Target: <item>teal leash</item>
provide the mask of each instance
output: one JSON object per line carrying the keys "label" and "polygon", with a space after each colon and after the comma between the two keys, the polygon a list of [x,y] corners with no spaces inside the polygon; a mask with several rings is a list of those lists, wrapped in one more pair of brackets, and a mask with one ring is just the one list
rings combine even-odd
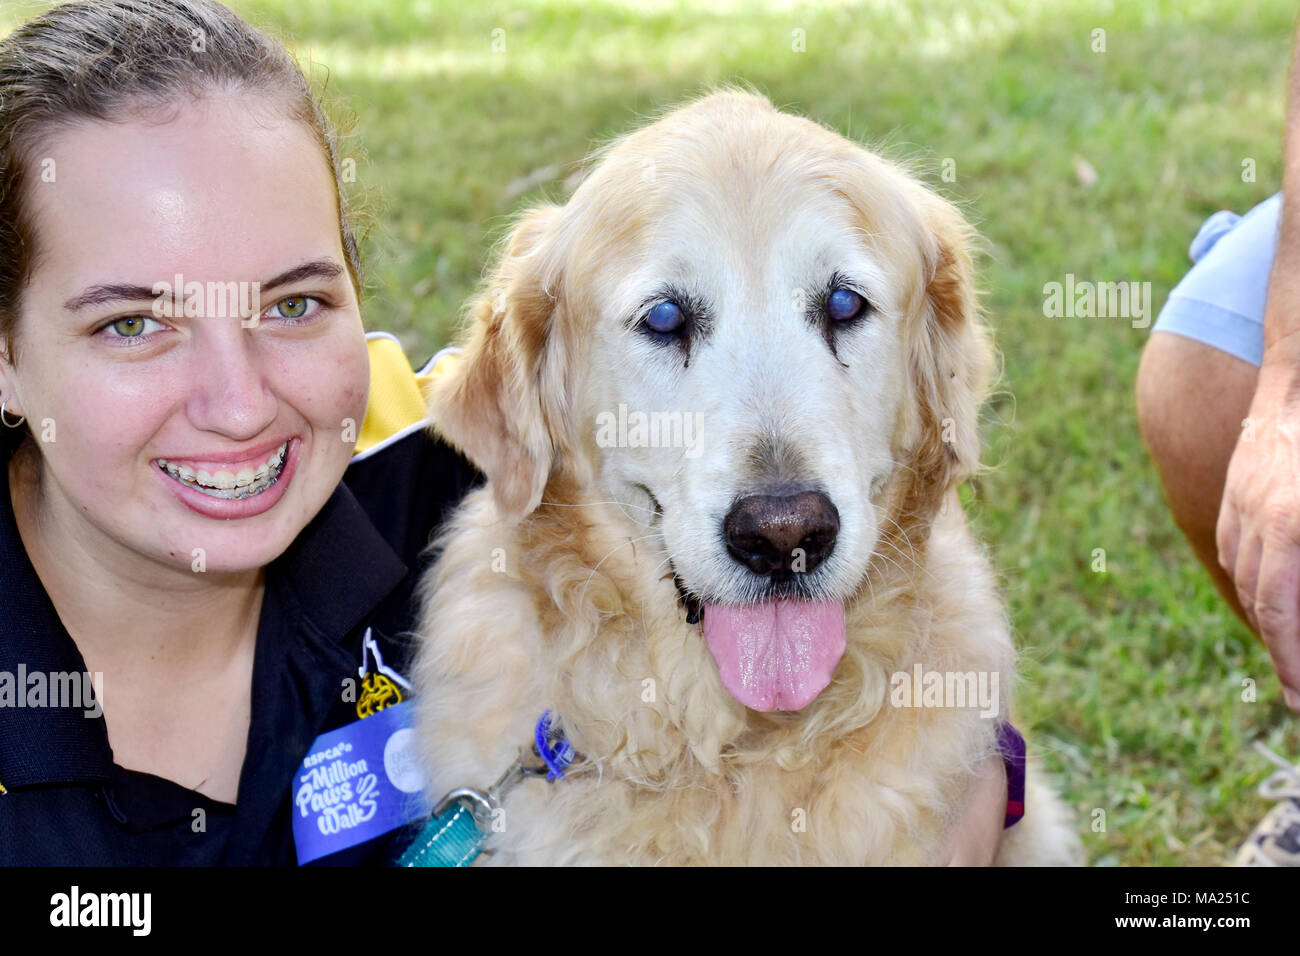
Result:
{"label": "teal leash", "polygon": [[468,867],[479,857],[504,795],[526,777],[546,775],[548,781],[563,779],[565,771],[578,755],[567,739],[553,729],[549,709],[540,718],[535,728],[531,753],[524,751],[487,791],[464,787],[451,790],[435,806],[432,817],[396,863],[402,867]]}
{"label": "teal leash", "polygon": [[468,805],[459,802],[440,816],[433,817],[415,841],[404,853],[397,863],[403,867],[465,867],[471,865],[479,855],[486,836],[474,819],[473,813]]}

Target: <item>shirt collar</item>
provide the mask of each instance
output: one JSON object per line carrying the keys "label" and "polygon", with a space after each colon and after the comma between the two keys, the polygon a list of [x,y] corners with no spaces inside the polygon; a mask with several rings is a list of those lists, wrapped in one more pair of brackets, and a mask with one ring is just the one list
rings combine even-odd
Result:
{"label": "shirt collar", "polygon": [[[379,532],[347,486],[341,481],[329,500],[286,551],[268,567],[264,612],[293,608],[301,619],[278,623],[263,613],[255,668],[288,654],[299,659],[303,649],[316,661],[346,664],[353,655],[343,646],[347,637],[404,578],[408,569]],[[21,664],[26,673],[84,674],[86,663],[59,618],[22,545],[10,500],[7,462],[25,430],[0,428],[0,597],[6,609],[0,619],[0,671],[17,676]],[[3,786],[102,780],[109,778],[112,760],[103,717],[87,717],[82,707],[0,707],[0,782]],[[293,642],[297,638],[309,646],[282,648],[282,653],[264,654],[266,640]],[[309,699],[304,719],[314,726],[317,715]],[[330,701],[320,703],[322,714]],[[254,701],[254,710],[266,702]]]}

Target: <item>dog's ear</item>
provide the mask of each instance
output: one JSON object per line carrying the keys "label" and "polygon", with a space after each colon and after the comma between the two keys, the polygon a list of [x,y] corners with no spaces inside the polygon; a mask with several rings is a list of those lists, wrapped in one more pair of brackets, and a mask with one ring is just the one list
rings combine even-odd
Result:
{"label": "dog's ear", "polygon": [[530,513],[539,505],[552,468],[558,436],[568,425],[566,394],[566,348],[552,340],[558,277],[554,257],[561,207],[547,204],[530,209],[515,226],[482,294],[471,304],[469,327],[457,363],[430,388],[430,411],[436,428],[487,476],[502,514],[518,518]]}
{"label": "dog's ear", "polygon": [[923,487],[915,490],[926,504],[937,505],[947,491],[978,472],[980,453],[978,417],[992,371],[994,354],[987,329],[982,322],[974,284],[972,254],[975,232],[952,203],[914,182],[914,200],[920,208],[924,225],[924,263],[926,283],[921,308],[921,323],[913,329],[908,353],[917,397],[917,415],[912,467]]}

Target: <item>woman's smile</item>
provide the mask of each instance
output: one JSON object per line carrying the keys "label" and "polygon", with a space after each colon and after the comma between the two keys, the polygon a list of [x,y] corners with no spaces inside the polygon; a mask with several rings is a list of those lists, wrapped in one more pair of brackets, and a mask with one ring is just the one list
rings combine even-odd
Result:
{"label": "woman's smile", "polygon": [[288,439],[276,445],[268,454],[265,445],[248,453],[240,453],[178,458],[158,458],[155,463],[175,479],[214,497],[226,499],[240,499],[258,494],[270,487],[280,475],[288,443]]}
{"label": "woman's smile", "polygon": [[267,450],[265,444],[251,454],[219,455],[183,459],[161,458],[153,460],[152,467],[180,502],[191,510],[207,517],[226,520],[256,516],[270,510],[283,496],[289,486],[300,457],[301,438],[294,436]]}
{"label": "woman's smile", "polygon": [[192,468],[189,463],[180,463],[167,459],[157,459],[157,465],[178,481],[218,498],[235,499],[250,497],[265,490],[279,477],[287,445],[287,441],[280,445],[268,459],[255,466],[245,465],[236,472],[224,467],[217,467],[212,472],[202,467]]}

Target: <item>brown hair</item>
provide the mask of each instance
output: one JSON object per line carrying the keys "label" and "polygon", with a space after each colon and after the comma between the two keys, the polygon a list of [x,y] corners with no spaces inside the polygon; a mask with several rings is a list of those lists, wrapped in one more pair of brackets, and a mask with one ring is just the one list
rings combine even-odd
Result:
{"label": "brown hair", "polygon": [[143,110],[157,110],[185,97],[197,98],[216,88],[263,93],[285,104],[290,116],[309,125],[328,158],[336,188],[342,243],[352,281],[360,294],[362,265],[349,217],[349,204],[340,186],[340,163],[337,136],[301,68],[284,47],[214,0],[77,0],[57,7],[21,26],[0,43],[0,341],[11,364],[16,362],[17,327],[22,297],[39,251],[26,184],[40,135],[82,120],[110,122]]}

